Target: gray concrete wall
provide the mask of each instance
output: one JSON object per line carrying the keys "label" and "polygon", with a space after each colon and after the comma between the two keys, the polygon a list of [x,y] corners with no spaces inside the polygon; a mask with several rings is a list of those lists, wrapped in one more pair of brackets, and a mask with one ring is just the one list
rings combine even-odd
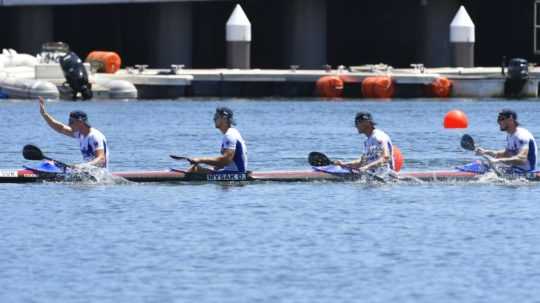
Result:
{"label": "gray concrete wall", "polygon": [[17,9],[14,18],[14,45],[11,47],[15,49],[19,52],[35,54],[39,52],[42,44],[53,40],[53,11],[51,7],[41,7],[22,7]]}
{"label": "gray concrete wall", "polygon": [[[327,63],[327,14],[326,0],[289,0],[286,6],[285,19],[284,37],[285,59],[285,65],[300,65],[301,68],[320,68]],[[257,24],[252,25],[257,27]]]}
{"label": "gray concrete wall", "polygon": [[420,39],[421,47],[421,56],[420,60],[425,66],[432,67],[450,66],[450,60],[449,26],[454,16],[458,11],[460,0],[420,0],[422,12],[420,17],[423,21],[422,30],[423,39]]}
{"label": "gray concrete wall", "polygon": [[150,21],[148,29],[146,33],[149,37],[145,40],[149,41],[150,59],[149,63],[151,67],[170,67],[171,64],[183,64],[187,67],[192,66],[193,33],[192,24],[192,4],[188,3],[163,3],[156,4],[154,9],[150,13]]}

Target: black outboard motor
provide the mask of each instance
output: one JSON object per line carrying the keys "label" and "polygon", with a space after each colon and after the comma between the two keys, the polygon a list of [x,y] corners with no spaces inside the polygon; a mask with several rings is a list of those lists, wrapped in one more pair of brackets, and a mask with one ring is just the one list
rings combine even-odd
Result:
{"label": "black outboard motor", "polygon": [[504,93],[505,97],[521,97],[523,88],[527,82],[529,77],[528,70],[528,63],[525,59],[519,58],[514,58],[510,60],[507,69],[506,78],[504,88]]}
{"label": "black outboard motor", "polygon": [[91,88],[91,84],[89,83],[88,74],[85,68],[81,59],[73,52],[70,52],[62,57],[61,56],[59,61],[65,77],[67,83],[71,89],[73,93],[73,99],[76,100],[79,92],[81,95],[83,100],[87,100],[92,98],[93,94]]}

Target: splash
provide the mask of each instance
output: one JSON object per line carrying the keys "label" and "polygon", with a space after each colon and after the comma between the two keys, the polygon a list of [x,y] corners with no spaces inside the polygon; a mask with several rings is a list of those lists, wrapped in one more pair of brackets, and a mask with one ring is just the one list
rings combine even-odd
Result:
{"label": "splash", "polygon": [[531,185],[534,183],[527,179],[524,175],[510,174],[499,175],[493,171],[489,171],[479,177],[477,183],[484,183],[504,185],[511,186],[518,186]]}
{"label": "splash", "polygon": [[77,183],[93,185],[114,185],[131,184],[132,182],[125,179],[121,177],[112,175],[110,171],[106,169],[97,167],[90,165],[86,164],[78,165],[76,169],[67,174],[63,181],[69,183]]}

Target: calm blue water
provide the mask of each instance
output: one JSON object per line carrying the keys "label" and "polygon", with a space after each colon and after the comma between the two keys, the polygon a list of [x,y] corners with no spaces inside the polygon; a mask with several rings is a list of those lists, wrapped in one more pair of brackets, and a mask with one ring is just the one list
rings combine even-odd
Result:
{"label": "calm blue water", "polygon": [[[267,183],[239,186],[208,184],[180,185],[0,184],[0,302],[387,302],[536,302],[539,296],[540,270],[540,185],[481,183],[375,185],[359,183]],[[535,101],[462,101],[324,102],[277,100],[186,100],[178,101],[102,101],[84,103],[48,102],[49,112],[64,122],[72,109],[87,110],[93,125],[105,132],[111,148],[111,170],[184,168],[185,163],[171,161],[167,154],[215,155],[222,138],[211,122],[216,105],[234,108],[240,130],[248,142],[250,165],[253,170],[306,168],[306,155],[313,150],[321,150],[338,159],[358,156],[364,138],[353,127],[354,113],[362,109],[372,112],[381,129],[387,130],[406,157],[405,170],[446,169],[476,158],[458,147],[462,132],[442,129],[442,118],[449,109],[460,108],[469,115],[469,132],[483,147],[503,147],[505,135],[498,130],[495,113],[504,106],[517,110],[521,122],[540,138],[540,107]],[[76,141],[52,132],[40,118],[37,102],[0,100],[0,168],[14,168],[26,163],[19,152],[26,143],[35,143],[49,155],[70,163],[81,160]]]}

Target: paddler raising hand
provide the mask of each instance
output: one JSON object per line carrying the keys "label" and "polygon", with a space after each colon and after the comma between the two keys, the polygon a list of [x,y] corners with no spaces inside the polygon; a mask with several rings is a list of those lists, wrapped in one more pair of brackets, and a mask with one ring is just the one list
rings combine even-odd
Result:
{"label": "paddler raising hand", "polygon": [[348,162],[343,162],[339,160],[334,161],[334,164],[345,167],[355,168],[361,171],[374,171],[380,169],[394,169],[393,148],[390,137],[383,131],[375,128],[375,123],[373,120],[372,115],[368,112],[357,112],[355,119],[355,125],[359,133],[367,136],[367,138],[364,142],[364,147],[363,154],[359,159]]}
{"label": "paddler raising hand", "polygon": [[[213,118],[215,126],[218,129],[224,134],[221,146],[221,155],[216,157],[199,157],[190,159],[192,164],[194,164],[189,171],[192,172],[204,173],[215,172],[247,172],[247,148],[245,142],[240,133],[234,126],[233,111],[225,106],[217,108]],[[212,169],[199,166],[199,164],[205,164],[212,167]]]}
{"label": "paddler raising hand", "polygon": [[46,110],[45,101],[42,97],[39,97],[40,113],[49,126],[54,130],[69,137],[75,138],[79,140],[80,149],[86,165],[89,165],[106,168],[108,165],[108,148],[105,136],[98,130],[92,127],[89,123],[87,114],[82,111],[72,111],[69,115],[69,120],[68,125],[62,123],[53,118]]}

